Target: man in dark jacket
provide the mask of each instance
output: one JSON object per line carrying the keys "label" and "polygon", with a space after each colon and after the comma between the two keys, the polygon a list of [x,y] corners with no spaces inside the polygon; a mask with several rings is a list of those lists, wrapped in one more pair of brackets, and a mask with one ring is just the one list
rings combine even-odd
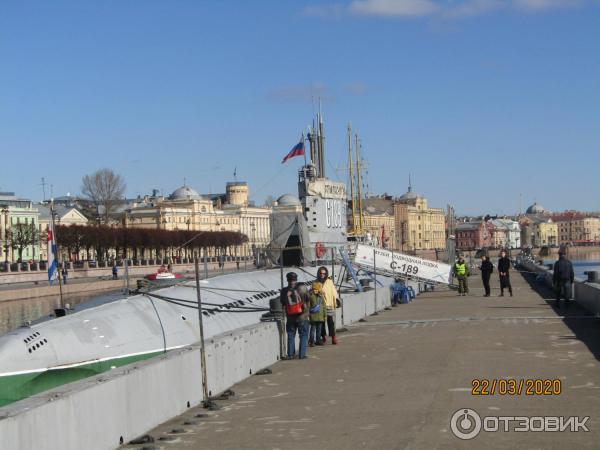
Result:
{"label": "man in dark jacket", "polygon": [[562,295],[566,303],[571,299],[570,298],[571,287],[574,280],[574,272],[572,263],[567,259],[564,251],[559,251],[559,259],[554,263],[553,279],[556,295],[557,304],[559,304]]}
{"label": "man in dark jacket", "polygon": [[491,290],[490,289],[490,279],[492,272],[493,274],[494,267],[490,260],[488,256],[484,255],[482,258],[482,262],[480,267],[482,279],[485,291],[485,297],[490,297]]}
{"label": "man in dark jacket", "polygon": [[309,311],[308,292],[305,285],[297,286],[297,275],[294,271],[286,274],[288,286],[282,289],[280,299],[283,308],[286,314],[287,350],[287,358],[292,360],[295,356],[295,349],[296,333],[298,332],[300,340],[299,359],[305,359],[308,341],[308,336],[310,327],[309,316]]}
{"label": "man in dark jacket", "polygon": [[511,286],[509,274],[511,263],[510,259],[507,256],[507,252],[502,249],[498,263],[498,269],[500,281],[500,286],[501,292],[500,296],[504,296],[504,289],[508,288],[511,298],[513,295],[512,286]]}

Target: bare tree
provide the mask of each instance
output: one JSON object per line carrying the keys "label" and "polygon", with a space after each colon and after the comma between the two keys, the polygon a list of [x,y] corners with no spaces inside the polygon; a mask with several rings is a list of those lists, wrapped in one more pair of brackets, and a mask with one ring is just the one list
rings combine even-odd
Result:
{"label": "bare tree", "polygon": [[274,206],[275,202],[275,200],[273,196],[272,195],[268,195],[265,200],[264,206],[270,207]]}
{"label": "bare tree", "polygon": [[[119,202],[123,197],[126,189],[126,185],[122,176],[107,168],[103,168],[89,175],[85,175],[82,179],[81,193],[86,197],[95,205],[98,216],[102,218],[106,224],[110,216],[114,211]],[[99,211],[102,206],[103,212]]]}
{"label": "bare tree", "polygon": [[30,246],[32,246],[38,243],[40,236],[39,232],[33,223],[30,224],[20,223],[12,225],[11,229],[7,231],[7,235],[6,237],[9,243],[10,247],[18,252],[18,262],[22,262],[22,257],[24,249]]}

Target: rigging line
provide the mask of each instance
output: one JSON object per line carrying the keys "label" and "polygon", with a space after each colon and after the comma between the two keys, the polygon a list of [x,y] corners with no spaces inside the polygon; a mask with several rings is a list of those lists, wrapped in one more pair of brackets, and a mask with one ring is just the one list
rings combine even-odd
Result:
{"label": "rigging line", "polygon": [[164,327],[161,319],[157,309],[152,298],[149,296],[147,296],[151,303],[154,310],[156,314],[161,328],[163,339],[163,353],[166,353],[166,348],[167,346],[166,341],[166,337]]}
{"label": "rigging line", "polygon": [[[157,294],[153,294],[147,293],[147,295],[149,295],[161,300],[170,301],[195,305],[197,305],[197,301],[188,300],[177,298],[165,296],[162,296]],[[225,307],[225,304],[218,304],[206,302],[203,302],[203,305],[205,305],[217,307]],[[238,308],[243,308],[243,306],[234,306]]]}
{"label": "rigging line", "polygon": [[222,293],[218,292],[211,291],[210,289],[205,288],[204,290],[210,293],[226,298],[230,300],[236,301],[243,301],[246,300],[242,298],[242,299],[232,297]]}
{"label": "rigging line", "polygon": [[[257,290],[235,289],[231,288],[211,287],[206,288],[201,286],[201,290],[206,289],[219,290],[236,292],[257,293],[269,293],[272,291]],[[182,287],[186,287],[195,289],[195,286],[191,285],[181,285]]]}
{"label": "rigging line", "polygon": [[254,195],[258,194],[278,177],[282,174],[285,168],[285,165],[279,165],[281,166],[271,178],[256,190],[254,191]]}
{"label": "rigging line", "polygon": [[[203,311],[212,312],[265,312],[270,310],[266,308],[255,307],[257,308],[238,306],[232,306],[230,310],[222,305],[210,304],[215,305],[220,307],[224,307],[226,309],[216,308],[203,308]],[[193,305],[182,303],[180,302],[196,303],[191,301],[186,300],[174,299],[166,297],[158,296],[153,294],[145,293],[148,297],[154,297],[158,299],[178,306],[185,307],[198,310],[198,307]]]}

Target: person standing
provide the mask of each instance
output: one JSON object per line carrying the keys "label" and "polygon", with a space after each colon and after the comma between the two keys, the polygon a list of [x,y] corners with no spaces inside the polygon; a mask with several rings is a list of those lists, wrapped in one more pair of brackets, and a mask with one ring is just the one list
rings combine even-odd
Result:
{"label": "person standing", "polygon": [[68,276],[68,271],[66,263],[63,262],[62,267],[62,271],[63,283],[66,284],[67,284]]}
{"label": "person standing", "polygon": [[574,270],[571,261],[567,259],[565,252],[562,248],[559,252],[559,259],[555,262],[553,270],[553,279],[556,295],[557,306],[563,296],[565,303],[570,302],[571,287],[574,280]]}
{"label": "person standing", "polygon": [[309,308],[310,318],[309,347],[316,345],[323,345],[321,331],[326,318],[326,309],[325,302],[322,295],[322,286],[320,282],[314,282],[312,285],[312,290],[310,294],[310,310]]}
{"label": "person standing", "polygon": [[483,285],[485,290],[485,294],[484,297],[490,297],[491,292],[490,285],[490,279],[492,272],[493,274],[494,267],[486,254],[482,258],[482,262],[480,267]]}
{"label": "person standing", "polygon": [[454,266],[454,273],[457,278],[458,282],[458,296],[466,296],[468,293],[468,282],[469,270],[466,264],[463,256],[460,256],[458,260]]}
{"label": "person standing", "polygon": [[513,296],[512,286],[511,286],[509,273],[511,262],[507,255],[506,251],[502,249],[498,263],[498,268],[500,283],[500,289],[501,291],[500,296],[504,296],[504,289],[508,289],[511,297]]}
{"label": "person standing", "polygon": [[118,268],[116,264],[117,263],[115,263],[112,268],[112,276],[113,280],[117,280],[118,278]]}
{"label": "person standing", "polygon": [[[326,307],[326,322],[329,335],[332,340],[332,344],[337,345],[335,315],[336,311],[338,294],[333,282],[328,275],[328,269],[322,265],[318,270],[317,275],[317,281],[321,283],[322,287],[321,286],[322,295],[324,299]],[[326,331],[324,325],[322,332],[323,343],[326,343]]]}
{"label": "person standing", "polygon": [[390,285],[390,289],[391,301],[392,307],[395,307],[401,302],[403,293],[405,292],[406,288],[402,281],[399,277],[395,277],[395,282]]}
{"label": "person standing", "polygon": [[292,360],[295,356],[295,347],[296,335],[298,332],[300,340],[299,353],[298,355],[299,359],[305,359],[308,340],[309,326],[308,294],[305,285],[297,286],[297,275],[294,271],[286,274],[288,286],[281,291],[280,301],[286,313],[287,351],[287,358]]}

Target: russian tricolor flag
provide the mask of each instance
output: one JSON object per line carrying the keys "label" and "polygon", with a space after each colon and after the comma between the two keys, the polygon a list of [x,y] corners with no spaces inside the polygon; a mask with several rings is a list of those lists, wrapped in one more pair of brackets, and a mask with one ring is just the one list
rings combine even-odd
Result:
{"label": "russian tricolor flag", "polygon": [[305,154],[304,142],[303,138],[299,143],[295,145],[287,155],[283,159],[281,164],[283,164],[289,159],[297,156],[301,156]]}
{"label": "russian tricolor flag", "polygon": [[53,220],[51,219],[49,223],[48,230],[47,248],[48,260],[47,266],[48,270],[48,279],[51,285],[53,280],[57,278],[58,274],[56,252],[57,254],[57,245],[55,237],[54,230]]}

